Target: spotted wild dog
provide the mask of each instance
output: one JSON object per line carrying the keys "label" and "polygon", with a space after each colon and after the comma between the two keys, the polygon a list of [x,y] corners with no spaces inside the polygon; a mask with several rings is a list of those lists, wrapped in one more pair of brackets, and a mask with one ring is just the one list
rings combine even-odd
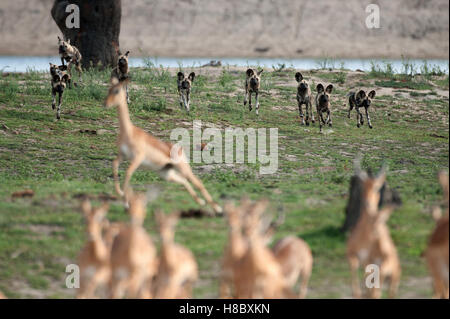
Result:
{"label": "spotted wild dog", "polygon": [[60,111],[62,100],[62,96],[67,85],[71,88],[71,78],[69,74],[65,71],[60,71],[66,68],[66,66],[57,66],[50,63],[51,84],[52,88],[52,98],[53,96],[52,105],[53,111],[56,107],[56,94],[58,94],[58,104],[56,117],[60,120]]}
{"label": "spotted wild dog", "polygon": [[[118,58],[117,65],[113,70],[111,75],[119,79],[119,82],[122,82],[129,78],[129,67],[128,60],[130,51],[128,51],[124,54],[121,54],[119,50],[118,54]],[[128,85],[126,85],[125,88],[126,89],[127,103],[130,103],[128,88]]]}
{"label": "spotted wild dog", "polygon": [[[391,204],[383,208],[379,209],[378,205],[380,198],[380,191],[386,179],[385,167],[383,166],[379,173],[374,177],[361,170],[359,158],[355,162],[355,168],[356,174],[360,177],[363,182],[362,197],[362,210],[361,215],[356,225],[353,229],[347,241],[347,259],[351,270],[353,295],[356,299],[361,297],[361,291],[358,273],[359,266],[362,266],[364,271],[367,271],[366,267],[370,265],[375,265],[379,267],[379,287],[366,287],[367,297],[372,298],[380,298],[383,284],[386,278],[390,278],[389,289],[389,298],[394,298],[397,291],[400,280],[401,272],[400,262],[395,245],[390,235],[389,229],[386,223],[395,207],[395,205]],[[377,273],[366,273],[366,276]]]}
{"label": "spotted wild dog", "polygon": [[261,79],[260,77],[263,70],[257,71],[255,69],[251,69],[249,68],[246,72],[245,90],[244,103],[244,107],[247,103],[247,99],[248,100],[249,106],[249,111],[253,110],[252,109],[252,105],[251,96],[253,92],[255,95],[255,105],[256,113],[258,116],[259,110],[259,103],[258,99]]}
{"label": "spotted wild dog", "polygon": [[361,90],[357,92],[349,92],[349,103],[348,118],[350,118],[350,113],[354,107],[357,113],[357,128],[364,124],[364,120],[362,115],[359,109],[360,107],[364,107],[367,120],[369,128],[373,128],[368,111],[372,101],[376,94],[375,90],[370,91],[367,95],[364,90]]}
{"label": "spotted wild dog", "polygon": [[[302,121],[302,125],[309,125],[310,117],[313,124],[315,123],[314,112],[313,114],[311,99],[311,91],[309,85],[300,72],[295,73],[295,78],[298,83],[297,90],[297,94],[296,96],[298,104],[299,112]],[[306,112],[306,124],[305,122],[302,107],[303,104],[305,104]]]}
{"label": "spotted wild dog", "polygon": [[194,72],[192,72],[186,77],[184,73],[182,72],[178,72],[177,75],[177,83],[178,91],[180,99],[180,108],[181,108],[185,107],[188,113],[190,110],[190,94],[193,82],[196,76]]}
{"label": "spotted wild dog", "polygon": [[433,214],[436,221],[436,225],[433,232],[429,238],[428,245],[424,253],[429,270],[432,276],[434,292],[433,298],[438,298],[449,299],[449,178],[448,174],[444,172],[439,172],[439,180],[444,192],[444,202],[445,212],[443,215],[439,206]]}
{"label": "spotted wild dog", "polygon": [[[133,174],[141,165],[149,168],[159,173],[162,178],[168,181],[183,185],[196,202],[200,205],[204,205],[206,200],[216,213],[221,213],[222,209],[212,198],[200,179],[194,175],[185,155],[182,148],[175,147],[170,143],[166,143],[147,133],[143,130],[133,125],[130,118],[124,87],[128,80],[121,83],[114,76],[111,80],[111,86],[105,101],[105,107],[117,107],[119,122],[119,131],[117,145],[119,152],[117,157],[113,162],[113,173],[116,192],[127,200],[127,192],[130,180]],[[125,180],[123,186],[123,192],[120,188],[118,173],[120,163],[124,158],[132,160],[127,170]],[[200,198],[192,187],[191,183],[200,191],[204,198]]]}
{"label": "spotted wild dog", "polygon": [[[322,131],[322,126],[327,124],[331,127],[332,126],[331,113],[330,99],[330,95],[333,89],[333,85],[329,84],[326,88],[320,83],[316,87],[317,92],[316,99],[315,99],[318,118],[320,126],[320,131]],[[327,113],[327,117],[326,122],[323,118],[323,113]]]}
{"label": "spotted wild dog", "polygon": [[58,36],[58,39],[59,53],[61,60],[63,66],[65,61],[66,63],[67,61],[67,67],[69,74],[71,74],[71,70],[72,64],[74,64],[78,72],[79,76],[81,76],[82,71],[81,66],[81,62],[82,58],[81,54],[78,49],[74,46],[70,44],[70,40],[69,38],[66,42]]}

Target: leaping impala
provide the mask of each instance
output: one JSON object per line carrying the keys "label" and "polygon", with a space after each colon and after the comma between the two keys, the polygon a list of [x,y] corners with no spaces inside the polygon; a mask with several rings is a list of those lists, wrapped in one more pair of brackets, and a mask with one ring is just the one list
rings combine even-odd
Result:
{"label": "leaping impala", "polygon": [[[163,179],[183,185],[189,193],[198,204],[203,206],[205,202],[202,198],[198,197],[191,184],[199,190],[210,206],[211,205],[216,213],[222,213],[222,208],[212,200],[212,198],[199,178],[194,175],[182,149],[174,147],[171,143],[166,143],[147,133],[139,127],[134,126],[130,119],[124,86],[128,85],[128,79],[120,83],[114,76],[111,80],[111,87],[105,102],[106,107],[117,106],[119,121],[119,133],[117,143],[119,149],[119,153],[117,157],[113,162],[113,169],[116,192],[121,196],[127,193],[131,177],[136,169],[143,165],[159,173]],[[118,174],[118,170],[120,163],[124,158],[131,161],[126,173],[123,189],[121,189]]]}

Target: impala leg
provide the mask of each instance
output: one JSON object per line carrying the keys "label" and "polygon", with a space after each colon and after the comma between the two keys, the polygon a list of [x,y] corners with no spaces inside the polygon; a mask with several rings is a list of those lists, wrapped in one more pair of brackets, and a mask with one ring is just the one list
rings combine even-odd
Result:
{"label": "impala leg", "polygon": [[389,289],[389,298],[395,298],[396,294],[397,294],[398,288],[400,281],[400,269],[398,269],[393,275],[392,273]]}
{"label": "impala leg", "polygon": [[299,293],[299,297],[300,299],[304,299],[306,297],[308,286],[309,278],[310,280],[311,271],[304,271],[301,275],[301,283]]}
{"label": "impala leg", "polygon": [[113,162],[113,173],[114,177],[115,189],[118,195],[120,196],[124,196],[124,192],[120,189],[120,183],[118,173],[120,163],[122,160],[122,158],[119,154],[116,159]]}
{"label": "impala leg", "polygon": [[218,214],[222,213],[222,208],[216,203],[215,203],[207,190],[199,178],[197,177],[191,171],[187,174],[187,177],[192,183],[201,193],[208,203],[214,210]]}
{"label": "impala leg", "polygon": [[180,184],[184,186],[188,192],[198,204],[202,206],[205,205],[205,201],[203,199],[199,198],[187,179],[182,176],[177,172],[173,169],[169,169],[165,174],[164,178],[169,181],[174,182]]}
{"label": "impala leg", "polygon": [[132,161],[130,165],[127,170],[125,179],[123,187],[123,190],[126,196],[129,187],[129,183],[131,178],[133,174],[143,161],[145,157],[143,154],[137,154]]}
{"label": "impala leg", "polygon": [[352,285],[353,297],[356,298],[361,298],[361,291],[359,279],[358,275],[359,261],[357,257],[353,256],[349,257],[348,256],[348,260],[351,272],[352,280]]}

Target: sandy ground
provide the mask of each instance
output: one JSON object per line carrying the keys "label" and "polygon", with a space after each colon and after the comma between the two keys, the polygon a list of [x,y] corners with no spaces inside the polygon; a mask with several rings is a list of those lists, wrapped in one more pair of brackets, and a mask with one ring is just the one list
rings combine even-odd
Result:
{"label": "sandy ground", "polygon": [[[330,0],[226,0],[134,0],[122,1],[123,11],[120,42],[123,49],[130,49],[134,56],[215,57],[269,57],[300,58],[304,57],[371,58],[399,58],[403,55],[412,58],[449,58],[449,0],[375,0],[371,1],[355,0],[340,1]],[[56,35],[60,33],[50,15],[53,0],[1,0],[0,5],[0,55],[56,55]],[[366,5],[372,1],[380,6],[381,29],[368,29],[365,24],[366,16]]]}

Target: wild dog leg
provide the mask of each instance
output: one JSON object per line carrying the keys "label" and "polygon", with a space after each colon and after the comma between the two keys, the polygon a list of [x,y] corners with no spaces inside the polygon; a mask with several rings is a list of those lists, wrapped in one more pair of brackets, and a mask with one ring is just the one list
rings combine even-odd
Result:
{"label": "wild dog leg", "polygon": [[331,113],[329,109],[327,112],[327,122],[330,127],[332,126]]}
{"label": "wild dog leg", "polygon": [[248,99],[248,92],[246,89],[244,96],[244,107],[247,103]]}
{"label": "wild dog leg", "polygon": [[129,93],[128,86],[127,84],[125,88],[126,88],[126,93],[127,103],[130,103]]}
{"label": "wild dog leg", "polygon": [[260,114],[259,113],[259,103],[258,99],[259,93],[258,91],[256,92],[255,93],[255,101],[256,107],[255,105],[256,115]]}
{"label": "wild dog leg", "polygon": [[190,109],[190,91],[188,91],[186,95],[187,102],[186,100],[187,106],[187,110],[189,113]]}
{"label": "wild dog leg", "polygon": [[365,108],[365,112],[369,128],[372,128],[373,127],[371,123],[370,117],[368,112],[368,108]]}
{"label": "wild dog leg", "polygon": [[55,110],[56,106],[56,93],[55,89],[52,88],[52,109]]}
{"label": "wild dog leg", "polygon": [[58,92],[58,101],[57,114],[57,118],[59,121],[60,117],[60,111],[62,100],[62,94],[63,94],[62,92]]}
{"label": "wild dog leg", "polygon": [[302,104],[299,100],[298,102],[299,113],[301,120],[301,124],[304,125],[305,125],[304,115],[302,107]]}
{"label": "wild dog leg", "polygon": [[362,114],[359,109],[359,107],[356,107],[357,115],[357,127],[359,128],[363,123]]}
{"label": "wild dog leg", "polygon": [[252,99],[252,94],[253,93],[249,92],[249,111],[253,110],[252,109],[252,104],[251,97]]}
{"label": "wild dog leg", "polygon": [[307,105],[309,105],[309,110],[311,117],[311,122],[314,123],[315,123],[314,113],[313,111],[311,102],[307,102]]}
{"label": "wild dog leg", "polygon": [[351,115],[350,115],[352,110],[353,110],[354,107],[353,102],[349,101],[349,108],[348,113],[348,117],[349,119]]}
{"label": "wild dog leg", "polygon": [[184,101],[183,100],[183,96],[180,90],[179,94],[179,98],[180,108],[182,109],[184,105],[183,106]]}

